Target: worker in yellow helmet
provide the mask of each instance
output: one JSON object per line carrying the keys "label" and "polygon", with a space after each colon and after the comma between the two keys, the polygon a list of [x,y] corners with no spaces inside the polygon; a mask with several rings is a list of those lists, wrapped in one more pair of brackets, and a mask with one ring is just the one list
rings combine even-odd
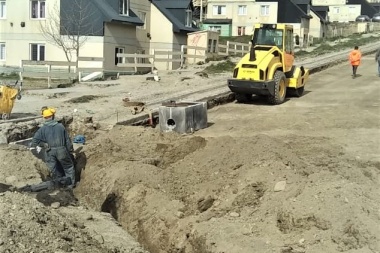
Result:
{"label": "worker in yellow helmet", "polygon": [[46,163],[53,179],[57,179],[65,177],[71,179],[67,181],[70,188],[75,187],[75,174],[74,163],[71,154],[73,151],[73,146],[67,131],[63,125],[55,120],[55,116],[56,110],[45,106],[41,108],[41,113],[45,121],[42,127],[37,131],[32,139],[31,147],[44,147],[46,152]]}

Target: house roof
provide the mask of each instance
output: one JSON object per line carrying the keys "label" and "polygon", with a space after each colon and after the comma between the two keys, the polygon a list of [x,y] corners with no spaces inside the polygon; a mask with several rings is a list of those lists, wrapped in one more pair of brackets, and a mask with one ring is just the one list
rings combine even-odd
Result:
{"label": "house roof", "polygon": [[311,9],[318,12],[324,12],[322,11],[327,12],[329,11],[329,6],[311,6]]}
{"label": "house roof", "polygon": [[311,0],[292,0],[293,3],[298,4],[310,4]]}
{"label": "house roof", "polygon": [[121,15],[105,0],[92,0],[92,1],[104,15],[106,19],[103,21],[108,22],[118,22],[134,24],[140,26],[140,25],[144,25],[144,22],[139,18],[137,16],[132,10],[129,10],[129,16],[125,16]]}
{"label": "house roof", "polygon": [[186,16],[186,14],[185,9],[186,11],[189,7],[193,7],[191,5],[191,0],[150,0],[153,5],[160,10],[160,11],[173,25],[173,32],[191,32],[198,31],[198,29],[193,27],[189,27],[185,26]]}
{"label": "house roof", "polygon": [[327,11],[326,12],[326,8],[315,8],[316,6],[311,6],[311,8],[310,8],[312,12],[314,12],[315,15],[319,18],[322,23],[326,23],[328,22],[326,16],[327,18],[327,13],[329,9],[327,6],[317,6],[318,7],[327,7]]}
{"label": "house roof", "polygon": [[369,15],[367,16],[372,17],[377,11],[375,7],[370,4],[365,0],[346,0],[346,4],[360,4],[361,6],[361,15]]}
{"label": "house roof", "polygon": [[232,19],[205,19],[204,21],[203,19],[203,24],[232,24]]}

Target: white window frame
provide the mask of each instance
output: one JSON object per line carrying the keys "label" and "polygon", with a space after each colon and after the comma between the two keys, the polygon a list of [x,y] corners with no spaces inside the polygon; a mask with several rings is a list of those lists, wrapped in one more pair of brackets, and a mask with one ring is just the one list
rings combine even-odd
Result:
{"label": "white window frame", "polygon": [[[35,61],[45,61],[46,57],[46,49],[45,44],[36,43],[32,43],[31,45],[30,43],[30,60]],[[33,46],[37,46],[37,59],[33,59]],[[41,54],[41,48],[43,48],[43,56],[44,56],[42,60],[41,57],[42,59]]]}
{"label": "white window frame", "polygon": [[[238,26],[237,28],[237,32],[238,36],[242,36],[246,35],[245,31],[246,33],[246,27],[244,26]],[[240,29],[240,33],[239,35],[239,31]]]}
{"label": "white window frame", "polygon": [[260,5],[260,16],[269,16],[270,6],[271,5]]}
{"label": "white window frame", "polygon": [[238,5],[238,15],[247,15],[247,5]]}
{"label": "white window frame", "polygon": [[145,30],[146,28],[146,17],[147,13],[145,12],[140,11],[138,12],[138,16],[144,23],[145,24],[141,26],[137,26],[138,30],[139,29]]}
{"label": "white window frame", "polygon": [[[31,0],[30,3],[30,18],[33,19],[45,19],[46,17],[46,4],[47,4],[45,0]],[[33,3],[37,3],[37,14],[34,18],[33,7]]]}
{"label": "white window frame", "polygon": [[6,5],[6,0],[0,0],[0,19],[6,19],[6,8],[7,10]]}
{"label": "white window frame", "polygon": [[185,27],[192,27],[192,10],[188,9],[186,10],[186,14]]}
{"label": "white window frame", "polygon": [[220,33],[221,33],[222,27],[223,26],[219,26],[215,25],[213,26],[209,26],[208,29],[212,31],[216,31]]}
{"label": "white window frame", "polygon": [[[125,52],[125,47],[115,47],[115,52],[117,49],[117,53],[115,54],[120,53],[124,54]],[[115,58],[117,58],[117,62],[116,66],[119,62],[120,63],[124,64],[125,62],[125,57],[117,57],[117,55],[115,55]]]}
{"label": "white window frame", "polygon": [[213,5],[213,15],[226,15],[226,5]]}
{"label": "white window frame", "polygon": [[5,42],[0,42],[0,61],[5,61],[6,59],[6,46]]}
{"label": "white window frame", "polygon": [[129,9],[130,11],[130,0],[119,0],[119,14],[125,16],[129,16],[130,12]]}
{"label": "white window frame", "polygon": [[333,14],[340,14],[340,7],[333,7]]}

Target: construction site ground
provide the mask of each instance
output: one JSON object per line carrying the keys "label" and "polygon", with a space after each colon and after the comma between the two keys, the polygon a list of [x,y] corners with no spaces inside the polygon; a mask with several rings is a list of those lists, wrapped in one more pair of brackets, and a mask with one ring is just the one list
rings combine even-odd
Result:
{"label": "construction site ground", "polygon": [[[248,104],[231,103],[213,108],[208,113],[209,127],[191,134],[161,133],[159,128],[113,125],[118,121],[134,117],[128,108],[123,106],[122,99],[127,97],[132,101],[140,101],[152,106],[165,100],[183,96],[183,91],[195,91],[183,99],[192,100],[227,91],[225,85],[230,73],[211,75],[206,78],[194,74],[205,66],[161,75],[161,82],[145,81],[143,76],[123,77],[118,80],[80,85],[64,89],[67,93],[63,95],[55,89],[40,91],[30,90],[15,104],[14,117],[37,114],[42,105],[57,106],[59,114],[73,116],[73,121],[69,126],[72,135],[82,133],[89,137],[87,142],[77,154],[78,166],[81,170],[81,179],[73,194],[67,191],[42,192],[38,194],[14,193],[12,187],[39,182],[47,176],[47,167],[23,146],[4,145],[0,150],[0,252],[122,252],[179,253],[239,253],[246,252],[313,253],[328,252],[373,253],[380,252],[380,101],[380,80],[373,54],[363,57],[357,79],[352,79],[350,66],[346,62],[312,75],[302,98],[291,98],[282,105],[270,106],[263,99],[255,98]],[[93,100],[70,104],[67,100],[85,95],[102,95]],[[26,123],[6,123],[8,129],[16,129]],[[90,127],[82,122],[85,117],[94,117]]]}

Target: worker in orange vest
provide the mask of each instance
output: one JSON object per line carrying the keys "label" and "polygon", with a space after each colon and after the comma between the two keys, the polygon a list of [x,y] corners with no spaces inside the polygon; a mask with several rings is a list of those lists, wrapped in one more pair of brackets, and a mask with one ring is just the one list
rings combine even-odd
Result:
{"label": "worker in orange vest", "polygon": [[357,69],[361,62],[361,56],[362,56],[358,46],[356,46],[355,45],[354,50],[351,51],[349,55],[349,60],[352,66],[352,70],[353,72],[352,77],[355,78],[356,76]]}

